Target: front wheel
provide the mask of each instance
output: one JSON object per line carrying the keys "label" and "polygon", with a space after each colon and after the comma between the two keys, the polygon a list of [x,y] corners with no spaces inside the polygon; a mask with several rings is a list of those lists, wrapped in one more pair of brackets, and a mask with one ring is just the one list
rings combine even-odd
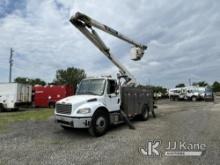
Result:
{"label": "front wheel", "polygon": [[109,125],[109,123],[108,114],[103,112],[100,110],[96,112],[95,113],[93,116],[93,118],[89,129],[89,133],[93,136],[98,137],[103,135],[107,132]]}
{"label": "front wheel", "polygon": [[194,102],[198,100],[197,99],[194,95],[192,98],[193,103]]}

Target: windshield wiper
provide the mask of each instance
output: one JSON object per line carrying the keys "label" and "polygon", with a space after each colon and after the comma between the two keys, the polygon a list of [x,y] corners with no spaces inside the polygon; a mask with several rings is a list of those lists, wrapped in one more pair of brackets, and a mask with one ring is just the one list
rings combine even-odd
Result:
{"label": "windshield wiper", "polygon": [[97,95],[99,94],[89,91],[87,92],[84,93],[86,94]]}

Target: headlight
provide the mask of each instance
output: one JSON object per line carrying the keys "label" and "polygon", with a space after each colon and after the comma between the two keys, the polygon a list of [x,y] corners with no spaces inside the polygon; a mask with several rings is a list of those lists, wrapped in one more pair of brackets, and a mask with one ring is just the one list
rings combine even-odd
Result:
{"label": "headlight", "polygon": [[89,108],[81,108],[83,109],[79,109],[77,112],[77,114],[86,114],[91,112],[91,109]]}

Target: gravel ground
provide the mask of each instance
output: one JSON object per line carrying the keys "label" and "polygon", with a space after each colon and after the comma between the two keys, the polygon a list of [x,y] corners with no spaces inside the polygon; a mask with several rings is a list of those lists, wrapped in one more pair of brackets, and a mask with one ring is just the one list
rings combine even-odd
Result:
{"label": "gravel ground", "polygon": [[[180,164],[219,164],[220,158],[220,103],[202,102],[171,102],[167,100],[158,101],[157,119],[150,118],[147,122],[132,121],[137,130],[131,130],[124,124],[115,126],[104,136],[97,138],[91,137],[86,130],[78,129],[68,130],[64,130],[55,123],[53,117],[46,121],[30,121],[14,123],[8,127],[8,132],[0,134],[0,165],[5,164],[19,165],[30,164],[36,165],[45,164],[93,164],[157,164],[177,165]],[[168,141],[185,141],[188,143],[205,143],[207,147],[206,151],[202,157],[169,157],[165,156],[155,157],[146,157],[139,152],[139,147],[145,147],[147,140],[155,140],[153,139],[161,140],[162,144],[159,151],[163,154],[165,147],[163,144],[167,144]]]}

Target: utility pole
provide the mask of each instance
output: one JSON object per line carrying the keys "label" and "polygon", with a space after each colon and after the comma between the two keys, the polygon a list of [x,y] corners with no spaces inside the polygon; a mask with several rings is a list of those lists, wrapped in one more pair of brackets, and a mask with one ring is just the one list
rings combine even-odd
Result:
{"label": "utility pole", "polygon": [[188,79],[189,83],[189,86],[191,86],[191,78]]}
{"label": "utility pole", "polygon": [[13,55],[14,51],[11,47],[10,52],[9,65],[9,83],[11,83],[12,75],[12,71],[13,59]]}

